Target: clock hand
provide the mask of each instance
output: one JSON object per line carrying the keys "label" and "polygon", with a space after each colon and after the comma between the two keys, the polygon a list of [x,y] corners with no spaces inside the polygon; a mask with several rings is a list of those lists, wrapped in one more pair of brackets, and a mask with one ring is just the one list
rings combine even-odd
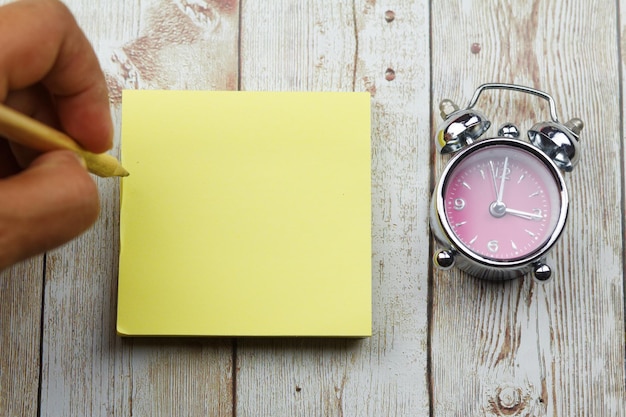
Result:
{"label": "clock hand", "polygon": [[497,200],[498,192],[498,187],[496,181],[496,170],[494,166],[493,161],[490,160],[489,162],[491,170],[492,176],[492,180],[494,188],[494,196]]}
{"label": "clock hand", "polygon": [[506,157],[504,163],[503,171],[501,179],[500,186],[497,196],[497,203],[502,203],[503,199],[503,195],[505,182],[506,178],[506,174],[508,166],[508,157]]}
{"label": "clock hand", "polygon": [[542,215],[533,213],[525,212],[513,209],[507,207],[505,210],[505,213],[509,214],[523,218],[530,220],[539,220],[544,219]]}

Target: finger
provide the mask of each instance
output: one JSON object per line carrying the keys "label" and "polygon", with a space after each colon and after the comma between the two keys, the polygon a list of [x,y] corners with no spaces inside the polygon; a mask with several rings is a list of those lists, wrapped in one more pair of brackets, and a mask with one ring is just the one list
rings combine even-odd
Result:
{"label": "finger", "polygon": [[13,90],[8,93],[4,101],[5,105],[21,113],[56,129],[62,129],[49,92],[41,85],[38,84],[27,88],[19,90]]}
{"label": "finger", "polygon": [[[59,129],[59,124],[58,119],[53,109],[53,104],[51,101],[50,94],[40,85],[35,86],[20,90],[10,91],[7,96],[4,104],[14,109],[19,112],[50,126]],[[18,165],[22,168],[28,167],[36,157],[38,157],[41,153],[12,142],[9,142],[11,150]]]}
{"label": "finger", "polygon": [[96,56],[90,44],[67,8],[59,0],[23,0],[0,7],[0,101],[4,100],[10,90],[22,89],[41,81],[53,96],[62,128],[91,152],[103,152],[111,147],[113,131],[105,80]]}
{"label": "finger", "polygon": [[42,155],[35,160],[29,168],[9,178],[0,180],[0,242],[0,270],[14,263],[58,246],[70,240],[84,231],[96,221],[99,211],[99,200],[96,185],[73,152],[67,151],[53,151]]}
{"label": "finger", "polygon": [[20,171],[21,169],[16,160],[9,143],[4,139],[0,139],[0,179],[14,174]]}
{"label": "finger", "polygon": [[12,152],[14,156],[14,158],[21,170],[26,168],[31,165],[36,158],[41,155],[41,152],[36,151],[25,147],[21,145],[9,141],[9,145]]}

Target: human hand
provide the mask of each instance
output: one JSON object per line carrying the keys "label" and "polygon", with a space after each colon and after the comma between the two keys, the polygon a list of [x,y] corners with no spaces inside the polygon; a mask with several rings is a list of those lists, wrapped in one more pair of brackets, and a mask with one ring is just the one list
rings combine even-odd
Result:
{"label": "human hand", "polygon": [[[104,152],[112,146],[113,130],[105,81],[96,56],[90,44],[67,8],[58,0],[23,0],[0,7],[0,101],[28,115],[67,133],[88,150],[95,153]],[[97,218],[99,211],[98,189],[79,158],[71,151],[53,151],[40,155],[0,138],[0,269],[66,242],[86,230]]]}

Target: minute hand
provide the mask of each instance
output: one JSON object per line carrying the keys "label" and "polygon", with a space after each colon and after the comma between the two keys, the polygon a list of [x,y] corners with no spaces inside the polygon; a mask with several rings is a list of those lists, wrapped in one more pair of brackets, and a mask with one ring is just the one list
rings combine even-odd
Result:
{"label": "minute hand", "polygon": [[523,218],[530,220],[539,220],[543,219],[543,215],[533,213],[525,212],[513,209],[507,207],[505,210],[506,213],[509,214]]}

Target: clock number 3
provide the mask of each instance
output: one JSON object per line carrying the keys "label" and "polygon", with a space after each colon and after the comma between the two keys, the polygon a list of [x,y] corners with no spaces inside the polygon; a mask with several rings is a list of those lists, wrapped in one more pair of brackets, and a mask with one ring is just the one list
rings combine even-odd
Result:
{"label": "clock number 3", "polygon": [[498,241],[497,240],[493,240],[488,242],[487,247],[491,252],[495,253],[498,251],[499,247]]}

